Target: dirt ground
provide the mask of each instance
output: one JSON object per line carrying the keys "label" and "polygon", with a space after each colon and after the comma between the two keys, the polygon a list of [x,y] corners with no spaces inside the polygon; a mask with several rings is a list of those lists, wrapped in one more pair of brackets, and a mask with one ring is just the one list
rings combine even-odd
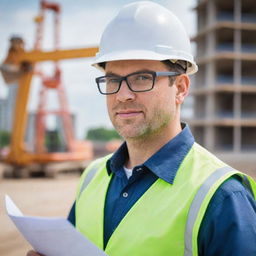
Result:
{"label": "dirt ground", "polygon": [[22,211],[24,215],[41,216],[50,216],[55,217],[57,216],[66,217],[74,200],[75,196],[76,185],[78,184],[79,176],[77,175],[65,174],[67,175],[59,176],[55,179],[38,178],[28,179],[0,179],[0,256],[25,256],[27,251],[31,248],[30,246],[18,231],[7,215],[4,206],[4,195],[8,194]]}

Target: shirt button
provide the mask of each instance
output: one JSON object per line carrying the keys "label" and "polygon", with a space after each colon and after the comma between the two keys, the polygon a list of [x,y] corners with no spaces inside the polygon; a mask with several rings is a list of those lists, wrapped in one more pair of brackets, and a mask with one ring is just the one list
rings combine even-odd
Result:
{"label": "shirt button", "polygon": [[126,192],[124,192],[123,195],[124,198],[127,198],[128,197],[128,193]]}

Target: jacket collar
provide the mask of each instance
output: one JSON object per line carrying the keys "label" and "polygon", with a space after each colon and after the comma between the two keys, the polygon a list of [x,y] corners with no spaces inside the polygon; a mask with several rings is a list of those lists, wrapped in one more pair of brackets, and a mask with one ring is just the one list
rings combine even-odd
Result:
{"label": "jacket collar", "polygon": [[[142,168],[144,166],[158,177],[162,179],[171,184],[173,184],[173,182],[180,165],[191,148],[194,142],[194,138],[190,130],[188,125],[183,123],[182,126],[182,131],[167,143],[161,148],[152,156],[146,161],[142,164]],[[124,142],[120,147],[107,162],[107,169],[109,176],[111,172],[116,173],[122,169],[128,157],[128,152],[126,143]]]}

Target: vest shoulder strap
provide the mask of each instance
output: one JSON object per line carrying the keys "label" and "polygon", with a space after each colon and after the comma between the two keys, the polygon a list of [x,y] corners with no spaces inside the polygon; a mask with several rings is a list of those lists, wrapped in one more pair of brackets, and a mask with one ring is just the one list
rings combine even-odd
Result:
{"label": "vest shoulder strap", "polygon": [[[201,186],[197,192],[194,198],[190,207],[187,219],[185,235],[185,252],[184,256],[188,256],[197,255],[197,253],[195,255],[195,251],[197,252],[197,238],[198,230],[195,230],[196,222],[198,222],[198,218],[204,216],[200,216],[201,207],[208,194],[216,182],[221,181],[220,185],[228,178],[236,174],[242,177],[242,184],[251,191],[252,191],[251,185],[246,175],[244,175],[238,171],[228,166],[226,166],[218,169],[209,176]],[[216,191],[219,186],[218,185],[213,193]],[[200,226],[198,224],[197,228]],[[201,223],[201,219],[199,222]],[[196,245],[196,249],[194,248]]]}
{"label": "vest shoulder strap", "polygon": [[94,177],[97,172],[103,164],[105,164],[108,159],[111,156],[106,156],[108,157],[101,158],[95,161],[88,171],[87,175],[86,175],[80,188],[79,195],[78,197],[79,199],[82,193],[89,184]]}

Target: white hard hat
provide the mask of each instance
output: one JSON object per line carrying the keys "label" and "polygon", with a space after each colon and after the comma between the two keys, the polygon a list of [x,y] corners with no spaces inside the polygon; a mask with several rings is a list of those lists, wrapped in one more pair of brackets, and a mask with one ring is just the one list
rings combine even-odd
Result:
{"label": "white hard hat", "polygon": [[133,60],[137,59],[144,60],[157,60],[161,61],[165,60],[169,60],[173,63],[180,60],[187,62],[186,73],[188,74],[192,74],[196,72],[198,68],[191,53],[190,40],[182,24],[174,14],[164,7],[153,2],[145,1],[139,1],[124,6],[113,20],[108,24],[103,33],[100,42],[99,51],[96,55],[94,63],[92,65],[102,70],[101,62],[102,63],[119,60]]}

